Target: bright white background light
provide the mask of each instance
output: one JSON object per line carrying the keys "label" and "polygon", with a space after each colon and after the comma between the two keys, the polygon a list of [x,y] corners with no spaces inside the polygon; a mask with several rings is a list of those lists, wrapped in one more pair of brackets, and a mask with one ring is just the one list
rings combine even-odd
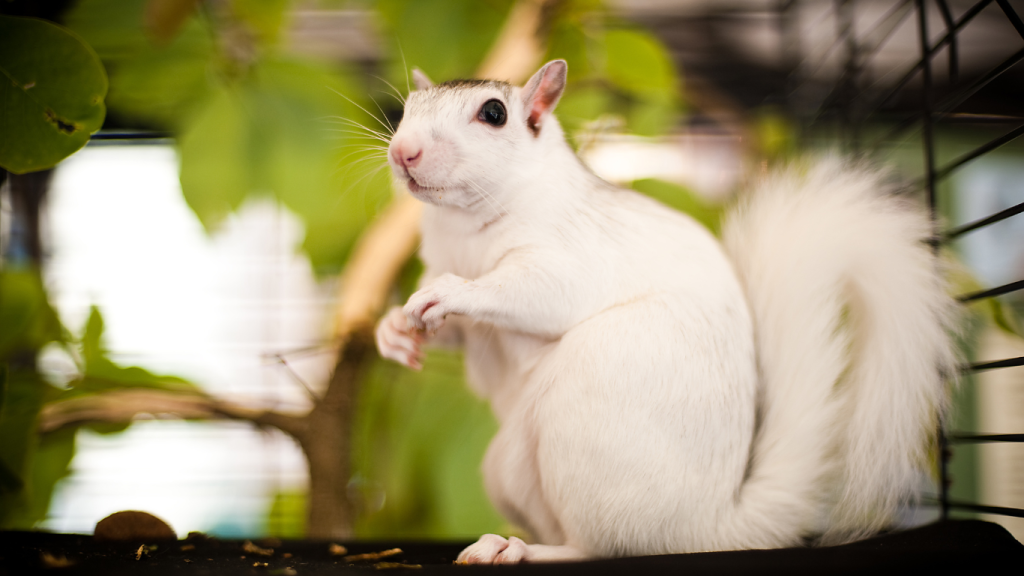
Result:
{"label": "bright white background light", "polygon": [[[184,201],[178,180],[178,160],[171,146],[89,146],[58,167],[49,198],[47,285],[64,324],[79,336],[91,305],[98,305],[106,322],[105,341],[115,362],[188,378],[213,394],[250,406],[292,411],[309,407],[309,398],[295,378],[322,389],[333,361],[333,350],[290,360],[294,375],[264,355],[323,344],[330,316],[330,283],[318,283],[299,248],[304,233],[299,219],[269,200],[247,203],[210,237]],[[277,491],[302,489],[307,481],[303,454],[289,437],[236,422],[202,423],[153,421],[136,423],[124,434],[108,436],[81,432],[72,475],[59,485],[44,528],[66,532],[91,532],[96,522],[113,511],[141,509],[165,518],[181,536],[191,530],[214,531],[228,536],[259,533],[274,495]],[[68,367],[52,350],[49,365]]]}

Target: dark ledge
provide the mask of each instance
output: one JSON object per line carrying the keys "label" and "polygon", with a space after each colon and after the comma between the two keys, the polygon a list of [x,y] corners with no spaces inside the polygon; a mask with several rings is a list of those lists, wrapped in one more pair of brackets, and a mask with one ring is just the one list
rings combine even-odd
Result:
{"label": "dark ledge", "polygon": [[[350,564],[340,555],[331,555],[329,542],[306,541],[256,541],[270,556],[243,551],[243,541],[211,539],[163,542],[139,556],[140,543],[111,544],[94,542],[90,536],[31,532],[0,532],[0,575],[46,574],[55,576],[90,575],[133,575],[304,576],[386,572],[404,574],[450,574],[489,571],[541,574],[743,574],[762,576],[769,574],[853,574],[875,576],[880,573],[919,574],[1017,572],[1024,564],[1024,547],[1003,528],[993,523],[967,520],[943,522],[838,547],[740,551],[600,560],[580,563],[491,568],[456,566],[451,563],[465,543],[383,542],[345,543],[349,554],[376,552],[398,547],[404,552],[381,560],[392,564],[377,566],[372,560]],[[393,564],[415,564],[421,568],[401,567]],[[61,567],[63,559],[71,564]]]}

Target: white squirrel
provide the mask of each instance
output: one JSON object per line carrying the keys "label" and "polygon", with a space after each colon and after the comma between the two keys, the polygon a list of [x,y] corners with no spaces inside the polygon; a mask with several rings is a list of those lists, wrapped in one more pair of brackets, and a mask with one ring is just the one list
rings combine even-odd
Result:
{"label": "white squirrel", "polygon": [[430,339],[464,346],[468,380],[475,391],[488,399],[501,426],[482,463],[486,490],[497,509],[539,543],[487,534],[460,554],[459,562],[493,564],[789,546],[809,536],[830,544],[862,537],[890,525],[898,507],[914,497],[946,396],[943,375],[954,371],[955,355],[949,328],[954,308],[928,244],[932,226],[925,212],[894,196],[880,173],[830,157],[791,168],[759,185],[724,222],[724,247],[696,221],[630,190],[619,189],[595,176],[577,159],[552,113],[566,85],[567,63],[558,59],[543,66],[522,88],[495,81],[455,81],[434,85],[417,69],[402,120],[389,145],[392,172],[426,205],[422,223],[423,287],[382,319],[376,332],[382,356],[418,369],[422,344]]}

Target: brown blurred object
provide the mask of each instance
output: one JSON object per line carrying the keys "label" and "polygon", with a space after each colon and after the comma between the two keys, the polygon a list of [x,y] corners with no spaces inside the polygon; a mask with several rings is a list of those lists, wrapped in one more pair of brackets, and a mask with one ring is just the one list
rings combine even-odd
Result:
{"label": "brown blurred object", "polygon": [[170,540],[177,540],[176,534],[166,522],[149,513],[140,511],[121,511],[112,514],[99,521],[94,530],[93,540],[115,542],[150,542]]}
{"label": "brown blurred object", "polygon": [[196,9],[199,0],[149,0],[146,5],[144,16],[144,27],[150,40],[161,46],[167,45],[177,36],[184,24]]}

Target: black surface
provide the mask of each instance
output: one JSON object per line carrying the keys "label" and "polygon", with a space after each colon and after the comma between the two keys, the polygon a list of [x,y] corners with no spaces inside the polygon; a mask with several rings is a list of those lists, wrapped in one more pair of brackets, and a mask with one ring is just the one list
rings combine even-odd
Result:
{"label": "black surface", "polygon": [[[346,542],[350,554],[379,551],[399,546],[404,553],[385,560],[423,566],[419,569],[391,569],[385,573],[437,574],[476,573],[481,571],[550,574],[862,574],[894,573],[913,574],[946,574],[1020,573],[1024,565],[1024,547],[999,525],[979,521],[950,521],[837,547],[705,553],[602,560],[568,564],[528,565],[513,567],[472,567],[452,565],[452,561],[466,543]],[[111,544],[93,542],[91,536],[24,532],[0,532],[0,575],[44,574],[63,575],[234,575],[299,576],[381,572],[371,563],[350,564],[328,552],[329,542],[303,541],[263,542],[275,548],[272,556],[266,557],[243,553],[241,540],[218,540],[165,542],[138,561],[135,555],[141,543]],[[74,562],[70,567],[45,568],[42,558],[44,553]],[[187,544],[195,544],[195,549],[181,550]],[[268,566],[253,567],[255,562],[266,562]]]}

